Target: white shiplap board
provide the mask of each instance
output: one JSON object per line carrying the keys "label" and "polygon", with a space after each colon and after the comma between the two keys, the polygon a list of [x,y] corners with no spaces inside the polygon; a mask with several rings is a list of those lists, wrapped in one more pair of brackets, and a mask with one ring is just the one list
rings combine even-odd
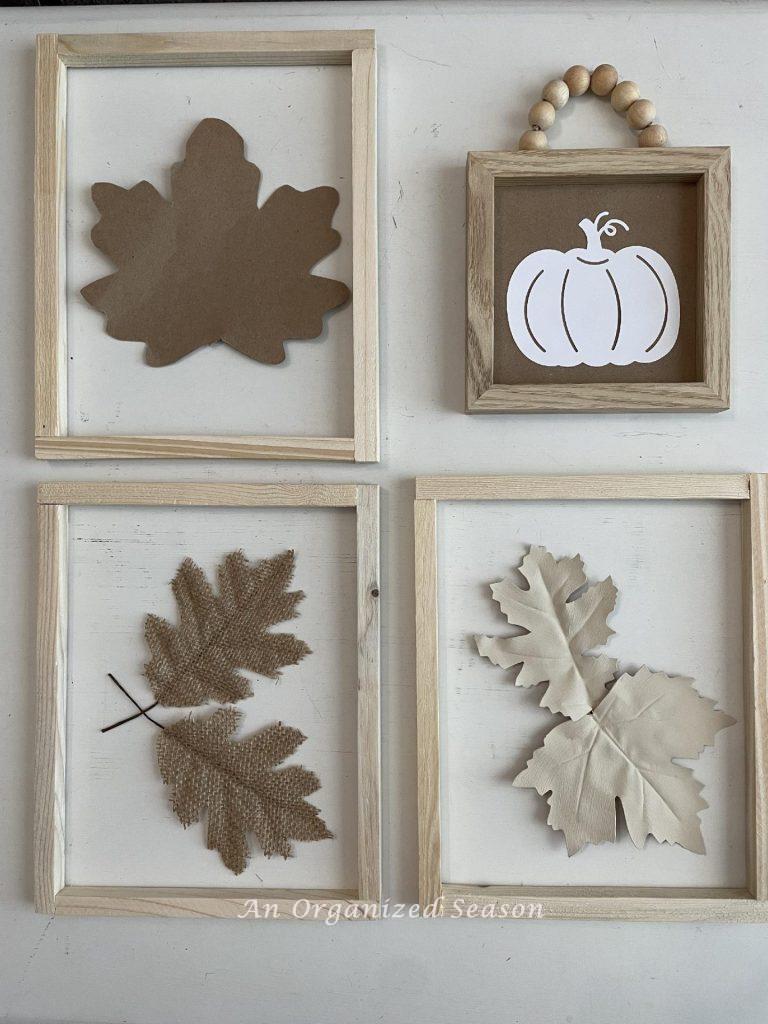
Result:
{"label": "white shiplap board", "polygon": [[[741,511],[737,502],[677,502],[440,503],[439,538],[443,879],[448,882],[480,884],[730,886],[745,885],[744,721],[742,696]],[[630,672],[643,664],[668,674],[693,676],[700,691],[737,719],[697,761],[685,761],[705,785],[703,795],[710,805],[701,815],[707,852],[705,857],[649,839],[644,850],[635,850],[622,823],[618,843],[587,847],[569,859],[562,835],[547,826],[548,805],[534,790],[513,788],[511,782],[549,730],[565,719],[538,706],[544,687],[525,689],[513,686],[514,671],[498,668],[476,653],[474,634],[511,635],[515,632],[490,596],[489,584],[514,571],[531,543],[544,545],[558,557],[581,553],[590,582],[611,575],[619,590],[617,609],[609,622],[616,631],[605,650]]]}
{"label": "white shiplap board", "polygon": [[[356,523],[353,509],[296,509],[90,508],[76,505],[69,513],[69,663],[67,705],[67,827],[66,878],[67,884],[316,887],[353,887],[357,884],[356,745]],[[297,552],[294,588],[305,591],[298,618],[274,629],[294,632],[308,643],[313,652],[297,665],[287,667],[278,683],[252,675],[254,696],[239,704],[245,715],[240,736],[278,720],[300,729],[308,738],[288,763],[300,763],[316,771],[323,786],[312,798],[336,837],[333,841],[295,844],[296,857],[266,859],[257,849],[242,876],[231,875],[215,852],[205,850],[203,824],[184,830],[169,807],[169,791],[160,778],[153,753],[157,730],[141,718],[102,735],[100,728],[132,713],[132,705],[105,676],[111,671],[139,701],[153,701],[141,669],[149,655],[143,637],[143,617],[151,611],[177,623],[177,612],[169,583],[182,559],[189,554],[211,577],[222,555],[239,547],[252,559],[265,558],[291,547]],[[188,712],[158,708],[152,713],[167,723]]]}
{"label": "white shiplap board", "polygon": [[115,271],[115,266],[90,242],[90,232],[99,217],[90,197],[91,184],[104,180],[128,188],[145,179],[169,199],[170,166],[183,158],[187,136],[205,116],[226,119],[245,138],[246,158],[261,168],[260,205],[283,183],[302,190],[330,184],[342,197],[332,222],[343,238],[339,248],[316,265],[314,272],[351,283],[351,73],[349,67],[234,68],[191,68],[71,69],[68,74],[67,217],[67,293],[69,432],[73,434],[267,434],[352,436],[352,306],[329,315],[318,340],[288,343],[286,361],[278,366],[262,365],[218,343],[164,368],[149,367],[144,360],[145,345],[111,339],[104,331],[104,318],[78,294],[85,284]]}

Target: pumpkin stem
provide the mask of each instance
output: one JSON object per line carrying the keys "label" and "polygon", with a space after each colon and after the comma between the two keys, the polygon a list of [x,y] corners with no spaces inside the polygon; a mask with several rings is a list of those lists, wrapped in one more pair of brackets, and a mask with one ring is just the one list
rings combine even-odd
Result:
{"label": "pumpkin stem", "polygon": [[579,226],[584,233],[587,240],[587,250],[594,254],[602,252],[603,248],[600,240],[603,235],[610,237],[616,236],[618,226],[628,231],[628,225],[620,219],[610,219],[604,222],[601,227],[600,222],[605,218],[610,216],[607,210],[597,214],[593,222],[586,218],[579,222]]}
{"label": "pumpkin stem", "polygon": [[621,226],[624,230],[629,231],[629,226],[623,221],[615,218],[607,220],[599,230],[600,237],[604,234],[611,238],[617,234],[617,227]]}

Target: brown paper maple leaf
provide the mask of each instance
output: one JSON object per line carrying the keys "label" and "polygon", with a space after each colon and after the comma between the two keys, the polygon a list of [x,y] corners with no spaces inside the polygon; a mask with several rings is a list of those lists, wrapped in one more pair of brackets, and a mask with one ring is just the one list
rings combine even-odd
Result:
{"label": "brown paper maple leaf", "polygon": [[287,592],[294,573],[294,551],[288,550],[273,558],[250,563],[241,550],[224,556],[218,567],[218,596],[214,592],[202,570],[190,557],[183,561],[171,584],[179,611],[179,624],[176,628],[163,618],[150,614],[145,619],[145,636],[153,659],[145,666],[145,673],[157,701],[164,706],[193,707],[212,701],[230,703],[252,695],[251,683],[236,670],[245,669],[277,680],[283,666],[296,664],[310,652],[309,646],[291,634],[270,632],[268,627],[297,616],[296,606],[304,596],[302,591]]}
{"label": "brown paper maple leaf", "polygon": [[334,837],[320,817],[318,808],[303,799],[321,787],[315,773],[300,766],[275,767],[293,753],[306,738],[299,730],[277,723],[243,740],[230,739],[243,715],[234,707],[226,707],[203,719],[184,718],[165,728],[157,743],[158,764],[164,782],[173,787],[171,804],[184,827],[200,820],[203,811],[207,809],[207,848],[219,851],[225,865],[237,875],[245,869],[249,854],[247,834],[252,831],[267,858],[277,853],[285,858],[291,855],[291,840],[315,841]]}
{"label": "brown paper maple leaf", "polygon": [[339,246],[340,236],[330,225],[340,197],[332,187],[321,187],[302,192],[284,185],[271,194],[261,208],[256,205],[261,171],[245,159],[243,138],[225,121],[206,118],[194,129],[187,143],[185,159],[171,169],[171,200],[167,200],[146,180],[127,190],[109,183],[95,183],[91,195],[102,217],[90,234],[95,245],[116,264],[118,271],[81,289],[85,300],[106,315],[106,332],[116,339],[146,342],[146,361],[152,366],[167,366],[200,347],[219,340],[261,363],[277,364],[285,359],[284,341],[314,339],[323,331],[323,315],[347,302],[349,290],[342,282],[311,275],[312,266]]}

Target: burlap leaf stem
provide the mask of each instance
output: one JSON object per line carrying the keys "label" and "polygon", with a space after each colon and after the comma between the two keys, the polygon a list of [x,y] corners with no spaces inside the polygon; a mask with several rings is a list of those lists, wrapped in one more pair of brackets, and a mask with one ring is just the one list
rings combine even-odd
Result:
{"label": "burlap leaf stem", "polygon": [[241,740],[231,738],[243,716],[234,707],[225,707],[204,718],[185,717],[166,727],[157,740],[158,765],[164,782],[173,787],[171,801],[174,812],[185,827],[200,820],[203,811],[207,811],[207,848],[219,852],[224,863],[233,873],[240,874],[245,869],[249,855],[247,835],[252,832],[266,857],[279,854],[286,859],[292,852],[291,841],[316,841],[333,837],[315,807],[304,798],[321,788],[315,772],[295,765],[278,768],[279,764],[292,755],[305,739],[300,731],[277,723]]}
{"label": "burlap leaf stem", "polygon": [[238,670],[246,670],[277,680],[284,666],[296,664],[311,651],[306,643],[289,633],[271,632],[269,627],[297,616],[296,606],[304,596],[303,592],[286,590],[294,574],[294,552],[289,550],[275,557],[251,563],[241,550],[227,554],[218,566],[218,594],[214,593],[202,569],[189,557],[183,561],[171,584],[179,613],[178,627],[151,613],[145,619],[145,636],[152,658],[145,666],[145,674],[159,705],[178,707],[193,707],[209,702],[232,703],[253,695],[250,683]]}

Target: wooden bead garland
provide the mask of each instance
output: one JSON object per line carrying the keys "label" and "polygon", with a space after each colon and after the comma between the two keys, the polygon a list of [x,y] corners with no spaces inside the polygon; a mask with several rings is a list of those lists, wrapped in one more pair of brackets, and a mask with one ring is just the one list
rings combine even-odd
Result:
{"label": "wooden bead garland", "polygon": [[667,133],[665,128],[659,124],[650,124],[639,133],[638,142],[641,147],[663,147],[667,142]]}
{"label": "wooden bead garland", "polygon": [[568,87],[570,97],[580,96],[586,93],[590,87],[591,74],[585,66],[581,65],[574,65],[567,70],[563,76],[563,80]]}
{"label": "wooden bead garland", "polygon": [[519,141],[519,149],[525,151],[529,151],[544,150],[549,146],[545,132],[534,129],[528,129],[521,137]]}
{"label": "wooden bead garland", "polygon": [[545,130],[554,124],[556,113],[555,107],[548,100],[540,100],[532,106],[529,115],[529,124],[533,129]]}
{"label": "wooden bead garland", "polygon": [[548,148],[546,130],[554,124],[557,111],[565,106],[569,98],[583,95],[589,90],[599,97],[610,97],[611,105],[616,112],[624,115],[630,128],[638,133],[638,145],[642,147],[663,147],[668,139],[666,130],[662,125],[653,123],[656,116],[655,105],[649,100],[641,98],[638,86],[630,80],[619,81],[617,69],[611,64],[601,64],[590,73],[587,67],[577,64],[568,68],[561,79],[554,79],[547,83],[542,91],[542,98],[531,107],[528,117],[530,127],[520,137],[518,148],[522,151],[542,151]]}
{"label": "wooden bead garland", "polygon": [[654,104],[650,101],[645,99],[637,99],[629,108],[626,115],[627,121],[630,127],[635,130],[641,130],[649,126],[656,116],[656,112]]}
{"label": "wooden bead garland", "polygon": [[592,73],[590,86],[593,93],[598,96],[606,96],[610,94],[615,87],[618,81],[618,73],[615,67],[609,64],[600,64]]}
{"label": "wooden bead garland", "polygon": [[542,98],[550,103],[557,110],[561,109],[567,103],[569,96],[569,89],[566,83],[561,79],[557,79],[549,82],[544,88],[542,94]]}
{"label": "wooden bead garland", "polygon": [[640,99],[640,94],[638,86],[633,81],[622,81],[615,86],[610,96],[610,101],[613,108],[617,113],[625,113],[628,109],[636,100]]}

